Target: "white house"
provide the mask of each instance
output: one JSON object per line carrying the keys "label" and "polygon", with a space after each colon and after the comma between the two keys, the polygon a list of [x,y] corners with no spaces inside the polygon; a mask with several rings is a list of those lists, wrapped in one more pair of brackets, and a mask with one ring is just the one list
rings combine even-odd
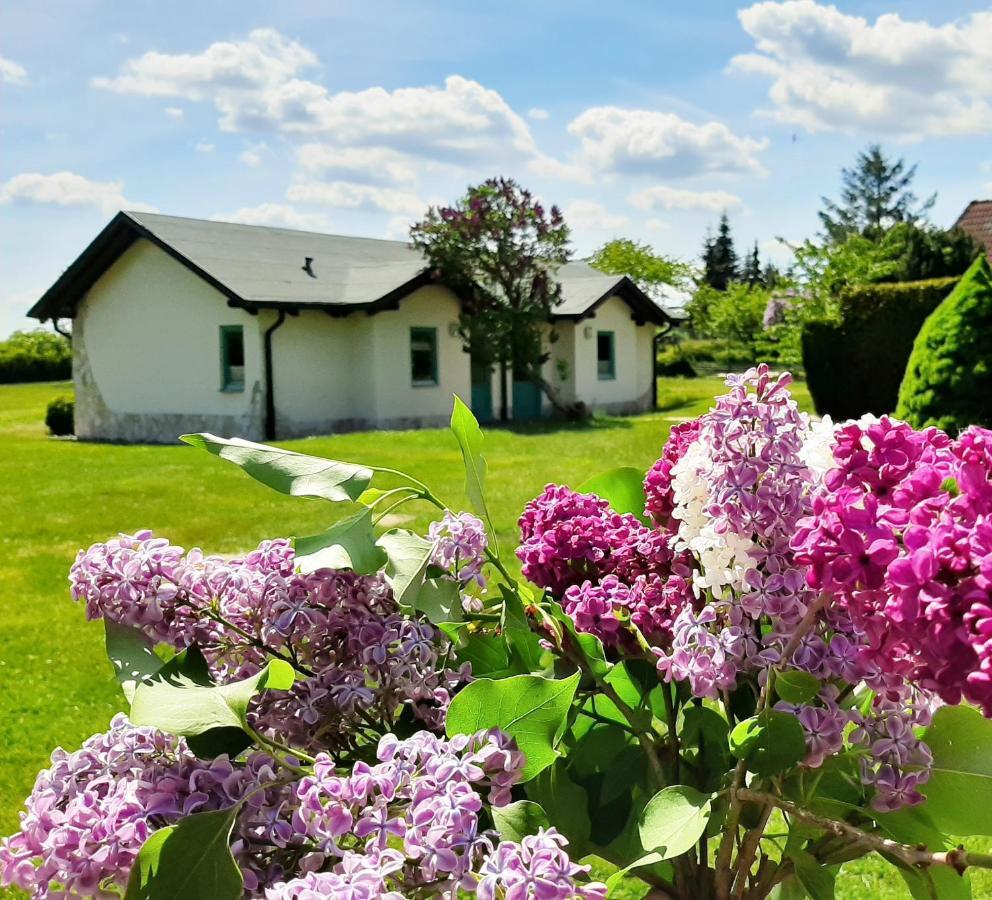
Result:
{"label": "white house", "polygon": [[[121,211],[28,313],[39,320],[73,318],[76,433],[82,439],[148,442],[172,441],[183,432],[206,430],[258,440],[367,428],[402,428],[444,424],[448,420],[453,392],[465,398],[482,421],[500,413],[500,379],[471,362],[457,333],[459,297],[431,277],[418,253],[406,243]],[[564,298],[549,325],[557,333],[545,374],[565,401],[582,400],[593,409],[622,414],[652,408],[654,395],[654,334],[670,318],[627,277],[605,275],[581,263],[569,263],[559,272]],[[529,382],[512,384],[505,402],[512,418],[531,418],[549,413],[547,400]]]}

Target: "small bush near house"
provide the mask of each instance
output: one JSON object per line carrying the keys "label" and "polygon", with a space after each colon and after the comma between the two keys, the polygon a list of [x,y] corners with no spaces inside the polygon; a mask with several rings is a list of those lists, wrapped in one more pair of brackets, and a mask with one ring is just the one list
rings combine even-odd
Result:
{"label": "small bush near house", "polygon": [[39,329],[31,332],[15,332],[5,341],[0,342],[0,383],[17,383],[62,380],[70,378],[72,355],[70,340],[61,335]]}
{"label": "small bush near house", "polygon": [[62,396],[51,401],[46,410],[45,423],[51,434],[55,436],[64,436],[74,434],[74,400],[69,397]]}
{"label": "small bush near house", "polygon": [[954,433],[972,424],[992,426],[992,269],[983,256],[974,263],[955,289],[928,318],[917,336],[900,390],[897,415],[916,426],[933,425]]}
{"label": "small bush near house", "polygon": [[845,289],[839,296],[839,321],[810,321],[803,326],[802,351],[808,386],[818,412],[840,419],[856,418],[866,413],[881,415],[895,409],[903,376],[916,336],[927,317],[937,308],[956,282],[953,277],[906,283],[864,285]]}

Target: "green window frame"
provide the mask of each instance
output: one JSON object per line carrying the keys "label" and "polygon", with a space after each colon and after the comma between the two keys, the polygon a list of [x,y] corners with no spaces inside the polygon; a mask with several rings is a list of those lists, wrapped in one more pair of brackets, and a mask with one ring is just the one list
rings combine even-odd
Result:
{"label": "green window frame", "polygon": [[438,330],[434,327],[411,327],[410,332],[410,351],[411,383],[414,387],[429,386],[435,386],[439,384],[438,369]]}
{"label": "green window frame", "polygon": [[244,330],[242,325],[222,325],[220,330],[221,388],[222,392],[243,392],[245,388]]}
{"label": "green window frame", "polygon": [[598,380],[616,380],[615,332],[611,331],[598,331],[596,338],[597,366]]}

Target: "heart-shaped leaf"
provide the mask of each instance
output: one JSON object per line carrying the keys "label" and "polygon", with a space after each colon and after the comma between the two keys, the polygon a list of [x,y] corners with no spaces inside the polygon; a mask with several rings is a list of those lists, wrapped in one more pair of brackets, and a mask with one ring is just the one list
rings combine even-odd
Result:
{"label": "heart-shaped leaf", "polygon": [[786,770],[802,760],[806,754],[805,734],[799,721],[793,714],[776,710],[766,710],[756,716],[739,723],[731,732],[729,742],[731,752],[736,758],[746,760],[749,769],[759,775],[770,776]]}
{"label": "heart-shaped leaf", "polygon": [[153,641],[137,628],[104,619],[106,650],[126,699],[131,702],[138,683],[152,677],[162,669],[165,663],[155,653]]}
{"label": "heart-shaped leaf", "polygon": [[480,730],[498,728],[513,737],[526,758],[521,780],[528,781],[557,759],[556,747],[581,675],[577,672],[567,679],[555,680],[536,675],[520,675],[500,680],[479,679],[466,686],[452,699],[446,718],[446,730],[449,736],[474,733]]}
{"label": "heart-shaped leaf", "polygon": [[320,569],[350,569],[360,575],[368,575],[378,571],[386,562],[386,554],[376,543],[373,529],[371,509],[366,508],[353,515],[339,521],[320,534],[294,539],[296,564],[303,573],[310,573]]}
{"label": "heart-shaped leaf", "polygon": [[665,788],[656,794],[645,807],[638,822],[638,830],[642,846],[647,854],[659,854],[653,861],[664,860],[679,856],[691,849],[706,830],[712,807],[713,794],[704,794],[690,786],[676,785]]}
{"label": "heart-shaped leaf", "polygon": [[540,828],[546,828],[550,827],[547,815],[540,805],[532,801],[522,800],[500,807],[492,807],[493,822],[502,839],[508,841],[520,842],[523,837],[536,834]]}
{"label": "heart-shaped leaf", "polygon": [[599,474],[584,482],[577,490],[581,493],[592,493],[607,501],[616,513],[635,515],[643,524],[650,524],[645,515],[646,497],[644,487],[644,472],[632,467],[619,467]]}
{"label": "heart-shaped leaf", "polygon": [[473,508],[488,524],[494,552],[498,555],[499,551],[494,528],[485,498],[485,481],[487,470],[486,461],[481,451],[484,440],[483,433],[476,418],[467,405],[455,394],[450,424],[450,428],[456,439],[462,455],[466,477],[466,493]]}

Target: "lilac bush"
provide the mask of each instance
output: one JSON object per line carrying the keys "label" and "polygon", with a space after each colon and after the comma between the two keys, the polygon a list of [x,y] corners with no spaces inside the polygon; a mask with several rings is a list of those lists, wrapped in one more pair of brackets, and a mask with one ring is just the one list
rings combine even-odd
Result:
{"label": "lilac bush", "polygon": [[[56,751],[28,799],[18,832],[0,843],[0,878],[38,898],[183,896],[195,871],[200,897],[281,899],[471,897],[493,900],[601,900],[619,891],[719,900],[829,895],[839,865],[876,851],[897,868],[915,897],[969,897],[968,868],[992,863],[947,837],[992,832],[992,433],[976,427],[955,436],[882,417],[837,424],[802,414],[789,394],[790,379],[761,366],[735,377],[707,414],[675,427],[647,473],[622,468],[594,478],[595,492],[551,483],[522,510],[516,554],[524,580],[514,577],[499,549],[485,498],[481,431],[458,400],[451,424],[466,466],[466,491],[478,515],[455,510],[412,476],[203,435],[186,440],[236,464],[270,488],[358,507],[320,536],[266,541],[237,559],[184,550],[147,531],[117,536],[81,552],[70,570],[71,593],[106,630],[108,651],[128,709],[75,752]],[[437,511],[425,536],[381,525],[386,513],[409,502]]]}

